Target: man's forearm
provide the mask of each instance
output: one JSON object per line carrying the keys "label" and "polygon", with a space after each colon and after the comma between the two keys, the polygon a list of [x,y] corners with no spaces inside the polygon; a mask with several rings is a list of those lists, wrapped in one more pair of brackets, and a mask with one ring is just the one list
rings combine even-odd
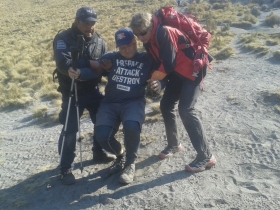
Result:
{"label": "man's forearm", "polygon": [[90,66],[92,70],[98,72],[96,73],[101,73],[102,69],[103,69],[101,64],[97,61],[90,60]]}

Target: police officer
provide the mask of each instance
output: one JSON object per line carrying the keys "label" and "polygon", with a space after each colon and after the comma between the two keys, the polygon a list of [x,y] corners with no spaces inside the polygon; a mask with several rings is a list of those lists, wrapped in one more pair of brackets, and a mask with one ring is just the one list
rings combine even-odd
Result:
{"label": "police officer", "polygon": [[[79,118],[82,115],[84,110],[88,109],[92,122],[95,123],[97,110],[103,97],[99,90],[99,84],[101,81],[101,75],[97,75],[90,67],[90,60],[95,60],[107,52],[105,41],[95,31],[95,25],[97,21],[97,15],[91,7],[83,7],[77,10],[75,20],[71,28],[61,32],[54,37],[54,57],[57,68],[56,70],[59,83],[58,91],[62,93],[62,109],[59,115],[59,122],[65,126],[72,80],[72,79],[76,79],[79,110]],[[76,136],[78,129],[77,109],[75,105],[75,100],[73,99],[70,104],[69,115],[67,123],[67,130],[64,134],[64,126],[59,139],[58,149],[60,155],[62,155],[60,168],[61,170],[61,178],[62,184],[69,185],[75,183],[75,178],[72,172],[72,164],[75,158]],[[111,161],[116,158],[105,153],[93,136],[93,159],[100,161]],[[77,47],[78,35],[83,35],[84,39],[84,46],[77,60],[77,69],[73,70],[73,62],[71,56],[71,47]],[[60,154],[63,138],[64,135],[64,146],[61,154]]]}

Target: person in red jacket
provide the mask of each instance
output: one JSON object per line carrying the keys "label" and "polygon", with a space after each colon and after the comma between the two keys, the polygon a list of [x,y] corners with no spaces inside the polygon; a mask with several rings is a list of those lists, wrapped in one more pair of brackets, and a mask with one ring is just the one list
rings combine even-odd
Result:
{"label": "person in red jacket", "polygon": [[[160,25],[156,17],[148,13],[144,12],[133,15],[130,26],[133,32],[144,45],[147,52],[151,54],[160,64],[158,72],[166,74],[165,80],[168,80],[160,105],[161,110],[164,121],[167,139],[167,147],[158,155],[162,159],[167,158],[171,156],[176,152],[183,150],[182,145],[178,142],[175,110],[175,106],[178,104],[179,115],[188,134],[192,144],[197,153],[196,158],[190,164],[186,165],[186,171],[199,172],[211,167],[216,164],[216,159],[212,154],[206,140],[206,136],[201,122],[196,112],[195,105],[200,92],[200,84],[206,73],[206,66],[198,73],[193,70],[193,61],[195,53],[192,47],[181,49],[178,47],[184,44],[189,45],[191,41],[176,28]],[[151,88],[158,88],[161,84],[157,81],[150,80]]]}

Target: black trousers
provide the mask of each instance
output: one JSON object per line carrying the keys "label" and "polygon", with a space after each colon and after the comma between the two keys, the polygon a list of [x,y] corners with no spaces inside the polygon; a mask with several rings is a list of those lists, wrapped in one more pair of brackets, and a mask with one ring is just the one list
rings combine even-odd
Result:
{"label": "black trousers", "polygon": [[[59,138],[58,149],[59,154],[60,154],[63,138],[63,134],[65,136],[64,145],[61,164],[61,171],[62,173],[70,169],[75,157],[76,141],[76,135],[78,131],[77,109],[75,105],[75,96],[72,97],[70,107],[68,120],[66,133],[64,134],[64,130],[65,123],[66,119],[69,100],[69,94],[62,94],[62,109],[59,115],[59,122],[64,125],[61,133]],[[78,92],[79,116],[80,118],[86,108],[89,112],[92,123],[94,124],[96,120],[96,114],[103,96],[99,91],[98,87],[97,89],[91,92],[80,94]],[[93,136],[94,142],[93,140],[93,145],[92,152],[103,152],[102,148],[99,144]]]}
{"label": "black trousers", "polygon": [[[124,144],[126,151],[126,159],[125,166],[127,166],[133,163],[134,163],[137,158],[138,149],[140,144],[140,136],[141,128],[139,122],[130,120],[128,120],[123,123],[124,139]],[[121,143],[114,138],[113,138],[116,132],[117,132],[117,128],[111,127],[113,126],[104,125],[100,125],[95,128],[96,138],[102,147],[107,151],[113,154],[118,155],[120,154],[121,150]]]}
{"label": "black trousers", "polygon": [[[164,121],[166,133],[167,138],[168,146],[178,146],[179,142],[177,134],[177,128],[175,111],[175,107],[178,102],[178,106],[179,114],[183,124],[188,134],[192,144],[194,148],[197,152],[199,156],[203,157],[207,157],[211,156],[210,150],[208,146],[205,133],[203,127],[194,107],[197,101],[200,91],[200,83],[202,79],[202,71],[194,82],[190,80],[182,77],[174,73],[170,77],[167,85],[165,89],[163,97],[160,103],[161,110]],[[203,72],[206,73],[206,67]]]}

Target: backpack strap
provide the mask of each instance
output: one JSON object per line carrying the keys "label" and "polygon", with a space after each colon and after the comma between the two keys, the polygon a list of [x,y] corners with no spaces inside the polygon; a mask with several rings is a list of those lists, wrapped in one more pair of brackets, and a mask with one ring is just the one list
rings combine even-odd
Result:
{"label": "backpack strap", "polygon": [[53,72],[52,76],[53,74],[53,81],[54,83],[57,78],[58,78],[57,74],[58,70],[57,67]]}
{"label": "backpack strap", "polygon": [[[152,55],[152,56],[156,62],[161,63],[160,59],[158,57],[154,51],[152,47],[151,46],[149,51]],[[155,45],[158,50],[160,50],[159,47],[159,45],[157,37],[159,26],[158,24],[154,37],[155,41]]]}
{"label": "backpack strap", "polygon": [[[187,36],[181,31],[183,34],[185,38],[189,43],[177,44],[177,46],[179,50],[183,50],[190,47],[194,47],[194,45],[190,38]],[[156,45],[159,50],[159,44],[157,38],[158,31],[159,27],[161,24],[159,24],[156,30],[155,35]]]}
{"label": "backpack strap", "polygon": [[156,46],[159,50],[159,43],[157,37],[160,24],[157,26],[157,28],[155,34],[155,38]]}
{"label": "backpack strap", "polygon": [[[53,82],[57,81],[55,80],[58,79],[58,74],[57,76],[58,71],[57,67],[53,72],[52,74],[53,78]],[[57,33],[55,37],[63,31],[66,31],[64,29],[60,29]],[[53,40],[53,50],[54,48],[55,43]]]}
{"label": "backpack strap", "polygon": [[54,41],[57,35],[66,30],[62,29],[60,29],[57,33],[53,41],[53,48],[54,50],[54,46],[55,42]]}

